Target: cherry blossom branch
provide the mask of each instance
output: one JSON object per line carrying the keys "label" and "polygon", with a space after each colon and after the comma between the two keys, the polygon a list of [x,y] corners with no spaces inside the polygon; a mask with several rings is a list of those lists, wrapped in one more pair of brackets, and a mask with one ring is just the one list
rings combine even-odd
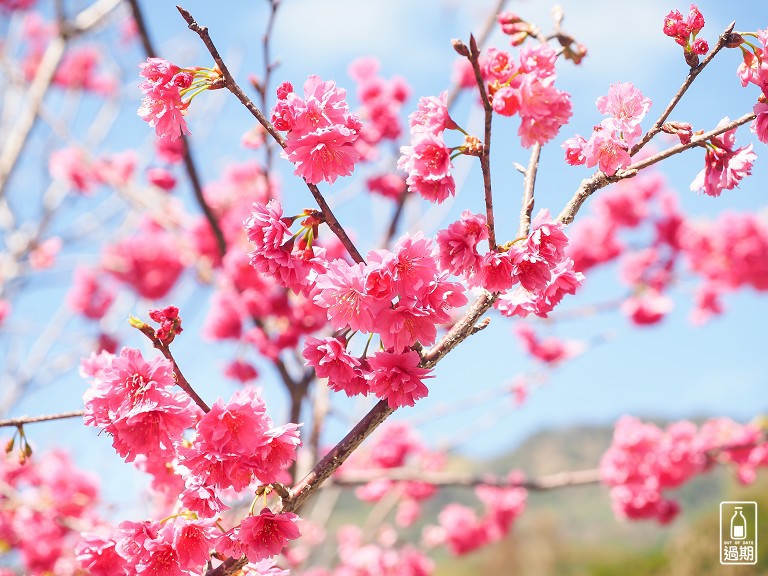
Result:
{"label": "cherry blossom branch", "polygon": [[4,138],[5,142],[0,158],[0,199],[4,196],[9,179],[26,145],[30,133],[39,115],[46,94],[63,55],[67,44],[70,39],[87,31],[97,24],[119,4],[121,0],[99,0],[76,15],[71,23],[59,29],[59,33],[49,43],[39,64],[24,100],[26,105],[20,113],[12,131]]}
{"label": "cherry blossom branch", "polygon": [[367,437],[387,418],[395,411],[387,405],[386,400],[381,400],[352,429],[341,441],[324,456],[307,476],[294,486],[290,492],[291,497],[283,500],[283,512],[295,512],[301,507],[308,497],[320,487]]}
{"label": "cherry blossom branch", "polygon": [[385,247],[389,246],[397,231],[397,227],[404,210],[404,205],[409,195],[409,189],[406,184],[398,199],[397,204],[388,228],[386,236],[383,243]]}
{"label": "cherry blossom branch", "polygon": [[152,342],[153,346],[161,352],[165,358],[171,362],[177,385],[184,390],[201,409],[206,413],[210,411],[210,408],[196,392],[181,371],[170,350],[169,346],[156,337],[154,331],[151,326],[138,320],[134,319],[130,323],[146,336]]}
{"label": "cherry blossom branch", "polygon": [[541,144],[535,143],[532,148],[528,167],[524,173],[524,192],[520,216],[520,222],[517,237],[522,238],[527,237],[530,229],[531,217],[534,207],[534,191],[541,149]]}
{"label": "cherry blossom branch", "polygon": [[384,479],[395,481],[414,481],[426,483],[439,487],[475,487],[480,486],[503,487],[520,487],[532,491],[545,491],[569,486],[593,484],[600,483],[600,469],[592,469],[561,472],[542,476],[538,478],[517,480],[501,477],[490,477],[486,475],[475,475],[434,472],[405,468],[395,468],[382,470],[361,470],[343,474],[331,480],[332,485],[347,487],[361,486],[375,480]]}
{"label": "cherry blossom branch", "polygon": [[[199,25],[188,11],[177,5],[177,9],[187,23],[189,28],[199,36],[208,50],[221,73],[222,83],[231,93],[235,95],[282,148],[286,148],[286,141],[266,117],[250,99],[234,79],[209,35],[207,27]],[[359,263],[364,263],[364,259],[334,215],[330,207],[317,186],[305,181],[306,184],[324,215],[326,223],[355,261]]]}
{"label": "cherry blossom branch", "polygon": [[[185,168],[192,188],[195,199],[209,225],[214,236],[219,253],[222,257],[226,254],[227,248],[223,232],[213,211],[204,196],[199,172],[191,152],[190,139],[182,132],[181,137],[183,143]],[[152,58],[157,57],[158,53],[155,48],[149,34],[138,0],[128,0],[146,56]]]}
{"label": "cherry blossom branch", "polygon": [[[508,0],[499,0],[496,6],[490,13],[481,32],[477,37],[478,38],[477,42],[480,47],[484,46],[497,23],[497,16],[504,8]],[[461,85],[457,81],[451,89],[447,97],[447,105],[450,110],[462,89]]]}
{"label": "cherry blossom branch", "polygon": [[491,136],[493,109],[486,90],[479,63],[480,51],[475,37],[471,34],[469,49],[458,40],[454,40],[454,47],[458,53],[466,56],[471,63],[479,90],[484,111],[484,136],[483,149],[480,155],[480,162],[483,179],[486,210],[486,221],[489,233],[489,245],[493,251],[497,250],[495,231],[490,166]]}
{"label": "cherry blossom branch", "polygon": [[652,127],[630,151],[630,156],[634,156],[639,151],[657,134],[661,131],[661,128],[688,89],[697,77],[721,49],[725,47],[729,40],[735,26],[735,21],[730,24],[720,36],[717,43],[698,66],[691,68],[685,80],[662,114]]}
{"label": "cherry blossom branch", "polygon": [[467,311],[463,317],[444,335],[442,339],[438,342],[422,356],[421,367],[426,368],[432,368],[447,354],[476,331],[476,324],[484,313],[490,309],[498,296],[485,291]]}
{"label": "cherry blossom branch", "polygon": [[579,188],[560,213],[558,219],[566,225],[571,224],[579,210],[586,200],[596,191],[610,184],[636,175],[639,170],[646,168],[676,154],[697,146],[711,138],[745,124],[755,119],[755,113],[749,113],[720,127],[714,129],[710,131],[693,137],[688,144],[680,144],[644,159],[616,172],[613,176],[609,177],[599,170],[592,177],[583,180]]}
{"label": "cherry blossom branch", "polygon": [[36,416],[25,416],[14,418],[0,420],[0,427],[18,427],[28,424],[65,419],[82,417],[84,413],[83,409],[76,411],[64,412],[60,413]]}
{"label": "cherry blossom branch", "polygon": [[[264,71],[264,77],[257,89],[260,96],[262,109],[266,110],[268,105],[267,98],[267,92],[269,88],[272,71],[276,65],[271,60],[270,42],[271,38],[277,11],[282,0],[270,0],[270,12],[265,31],[262,40],[262,47]],[[267,174],[271,170],[273,158],[273,144],[269,141],[265,139],[265,162]]]}

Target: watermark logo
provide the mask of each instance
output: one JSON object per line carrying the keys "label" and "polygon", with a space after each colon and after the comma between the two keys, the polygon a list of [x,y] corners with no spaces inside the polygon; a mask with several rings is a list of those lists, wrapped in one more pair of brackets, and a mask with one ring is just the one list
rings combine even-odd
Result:
{"label": "watermark logo", "polygon": [[753,565],[757,563],[757,502],[742,502],[726,501],[720,503],[720,564],[725,565]]}

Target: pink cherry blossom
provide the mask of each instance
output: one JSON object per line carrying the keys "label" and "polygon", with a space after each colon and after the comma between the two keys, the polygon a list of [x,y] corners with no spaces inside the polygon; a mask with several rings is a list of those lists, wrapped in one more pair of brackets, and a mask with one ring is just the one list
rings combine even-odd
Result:
{"label": "pink cherry blossom", "polygon": [[381,399],[386,399],[390,408],[395,409],[404,406],[414,406],[415,401],[427,396],[428,390],[422,381],[425,378],[429,378],[429,370],[419,367],[420,357],[415,351],[409,350],[404,352],[378,352],[369,359],[371,369],[370,380],[370,386],[371,392]]}
{"label": "pink cherry blossom", "polygon": [[634,135],[638,126],[651,106],[651,100],[643,95],[631,82],[618,82],[610,86],[608,94],[597,99],[597,108],[603,114],[611,115],[605,128],[622,132],[627,143],[632,144],[629,135]]}
{"label": "pink cherry blossom", "polygon": [[595,131],[584,146],[582,153],[585,158],[585,162],[586,166],[591,167],[598,165],[600,170],[608,176],[614,175],[619,168],[625,168],[632,162],[628,151],[628,147],[626,142],[614,136],[611,131],[604,129],[600,129]]}
{"label": "pink cherry blossom", "polygon": [[757,137],[762,142],[768,144],[768,103],[763,102],[759,102],[754,105],[753,111],[756,116],[755,120],[750,124],[750,129]]}
{"label": "pink cherry blossom", "polygon": [[621,308],[622,312],[632,320],[636,325],[649,325],[658,323],[673,309],[674,305],[672,299],[654,289],[648,289],[641,294],[632,296],[623,302]]}
{"label": "pink cherry blossom", "polygon": [[119,356],[113,358],[110,364],[97,375],[92,386],[84,395],[85,407],[84,421],[86,425],[100,427],[112,435],[114,449],[130,463],[140,454],[167,458],[173,456],[175,444],[180,442],[183,431],[192,425],[196,416],[189,398],[185,395],[170,390],[175,384],[172,365],[166,358],[158,357],[148,363],[137,349],[123,348]]}
{"label": "pink cherry blossom", "polygon": [[352,144],[357,138],[357,133],[344,126],[335,125],[315,130],[297,139],[289,138],[284,154],[296,167],[294,174],[302,177],[312,184],[316,184],[323,180],[331,184],[340,176],[347,176],[352,174],[354,166],[360,159],[360,154]]}
{"label": "pink cherry blossom", "polygon": [[258,515],[249,515],[241,522],[238,536],[244,553],[251,562],[256,562],[279,554],[289,541],[299,538],[300,534],[297,524],[298,516],[293,513],[274,514],[268,508],[264,508]]}
{"label": "pink cherry blossom", "polygon": [[140,296],[150,299],[158,299],[163,297],[171,290],[181,274],[183,267],[173,235],[154,225],[143,226],[141,233],[124,239],[113,245],[107,246],[104,252],[103,268],[117,278],[134,289]]}
{"label": "pink cherry blossom", "polygon": [[570,138],[563,142],[561,146],[565,151],[565,159],[566,163],[572,166],[585,164],[586,158],[584,155],[584,148],[588,142],[582,137],[577,135]]}
{"label": "pink cherry blossom", "polygon": [[478,243],[488,239],[488,231],[484,216],[472,213],[466,209],[459,220],[449,225],[447,229],[441,230],[436,237],[439,250],[441,268],[455,275],[463,275],[468,277],[476,271],[482,259],[477,249]]}
{"label": "pink cherry blossom", "polygon": [[443,92],[439,97],[428,96],[419,99],[417,110],[409,116],[409,122],[411,135],[428,133],[436,135],[440,135],[444,130],[456,128],[456,124],[451,118],[447,106],[447,92]]}
{"label": "pink cherry blossom", "polygon": [[334,329],[343,329],[348,326],[353,330],[369,333],[374,332],[374,320],[379,311],[389,303],[379,302],[367,293],[365,285],[365,266],[361,264],[351,265],[341,259],[330,263],[327,272],[318,277],[313,294],[313,302],[322,308],[327,309],[328,319]]}
{"label": "pink cherry blossom", "polygon": [[326,338],[322,340],[308,336],[305,343],[303,355],[309,365],[315,368],[316,373],[319,378],[328,378],[328,386],[335,391],[343,391],[349,396],[367,392],[368,385],[363,376],[360,360],[352,356],[346,351],[344,342],[336,338]]}
{"label": "pink cherry blossom", "polygon": [[[690,185],[691,191],[701,191],[710,196],[719,196],[722,190],[730,190],[736,187],[743,177],[751,174],[752,165],[757,156],[752,150],[752,144],[734,150],[735,140],[735,128],[719,136],[712,138],[707,144],[707,149],[705,157],[705,167],[696,177]],[[724,118],[717,126],[722,126],[728,122],[728,118]]]}
{"label": "pink cherry blossom", "polygon": [[234,380],[236,380],[243,384],[247,383],[258,378],[259,374],[256,368],[251,364],[243,360],[237,359],[231,362],[225,367],[224,372],[225,376]]}
{"label": "pink cherry blossom", "polygon": [[81,314],[90,319],[98,320],[102,318],[113,303],[115,296],[114,291],[92,270],[80,267],[75,270],[73,284],[67,297],[67,302],[72,310]]}
{"label": "pink cherry blossom", "polygon": [[525,74],[519,91],[521,124],[517,134],[521,136],[521,142],[524,147],[529,148],[535,143],[544,144],[556,136],[562,126],[567,123],[572,115],[572,107],[569,94],[554,87],[553,83],[555,79],[554,75],[542,78],[533,74]]}

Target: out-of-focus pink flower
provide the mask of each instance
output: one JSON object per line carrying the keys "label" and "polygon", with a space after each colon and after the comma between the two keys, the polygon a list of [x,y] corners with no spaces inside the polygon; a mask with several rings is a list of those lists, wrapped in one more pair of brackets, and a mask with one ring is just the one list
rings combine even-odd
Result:
{"label": "out-of-focus pink flower", "polygon": [[148,169],[146,172],[146,177],[148,182],[153,185],[156,186],[165,192],[169,192],[175,188],[177,182],[175,176],[168,170],[164,168],[154,167]]}
{"label": "out-of-focus pink flower", "polygon": [[388,173],[370,178],[366,181],[367,188],[372,192],[393,200],[399,200],[406,188],[405,180],[400,174]]}
{"label": "out-of-focus pink flower", "polygon": [[82,150],[78,148],[71,147],[58,150],[51,153],[49,160],[49,170],[52,178],[63,180],[73,189],[78,192],[86,195],[92,193],[95,187],[104,183],[97,171],[94,170],[92,164]]}
{"label": "out-of-focus pink flower", "polygon": [[621,307],[622,312],[632,320],[636,325],[649,325],[658,323],[673,309],[674,305],[672,299],[654,289],[649,289],[638,295],[634,295],[625,300]]}
{"label": "out-of-focus pink flower", "polygon": [[123,282],[134,288],[140,296],[150,299],[158,299],[163,297],[173,288],[183,269],[175,239],[171,234],[148,225],[140,234],[126,238],[111,246],[107,246],[104,252],[103,268]]}
{"label": "out-of-focus pink flower", "polygon": [[231,362],[225,367],[224,372],[225,376],[238,381],[243,384],[247,383],[258,378],[259,374],[255,367],[249,363],[239,359]]}
{"label": "out-of-focus pink flower", "polygon": [[85,268],[77,268],[74,273],[73,283],[67,298],[68,304],[72,310],[81,314],[90,319],[98,320],[104,316],[114,300],[115,294],[92,270]]}

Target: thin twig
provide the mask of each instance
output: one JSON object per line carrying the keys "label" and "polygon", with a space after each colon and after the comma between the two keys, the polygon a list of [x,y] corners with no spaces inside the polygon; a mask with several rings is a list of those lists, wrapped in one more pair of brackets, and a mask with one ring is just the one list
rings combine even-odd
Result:
{"label": "thin twig", "polygon": [[209,412],[210,408],[193,388],[181,371],[170,350],[170,347],[155,336],[154,331],[150,325],[141,323],[144,325],[134,325],[137,329],[149,338],[155,348],[159,350],[167,360],[169,360],[172,364],[176,382],[192,399],[205,413]]}
{"label": "thin twig", "polygon": [[534,207],[534,194],[535,184],[540,156],[541,146],[539,143],[535,143],[532,148],[528,167],[525,171],[524,184],[524,191],[520,216],[520,222],[517,237],[522,238],[527,237],[530,229],[531,217]]}
{"label": "thin twig", "polygon": [[657,134],[661,131],[661,128],[688,89],[697,77],[721,49],[724,48],[735,26],[735,20],[725,30],[720,36],[716,45],[698,66],[691,68],[685,80],[662,114],[652,127],[630,151],[630,156],[634,156],[639,151]]}
{"label": "thin twig", "polygon": [[46,94],[63,55],[69,39],[85,32],[97,24],[119,4],[121,0],[99,0],[76,15],[71,24],[59,28],[59,34],[50,41],[44,53],[25,97],[26,105],[19,115],[11,133],[5,136],[5,142],[0,159],[0,199],[4,196],[8,182],[28,141],[30,133],[39,115]]}
{"label": "thin twig", "polygon": [[485,291],[467,311],[463,317],[445,334],[442,339],[423,355],[421,365],[424,368],[432,368],[448,353],[464,340],[475,332],[475,326],[483,314],[491,308],[497,297],[497,296]]}
{"label": "thin twig", "polygon": [[493,111],[486,89],[479,62],[480,52],[476,39],[471,34],[468,59],[472,65],[484,109],[484,137],[483,148],[480,158],[481,168],[483,179],[486,210],[486,222],[489,233],[489,245],[492,251],[497,251],[495,231],[490,164],[491,138]]}
{"label": "thin twig", "polygon": [[283,512],[298,510],[312,493],[318,489],[323,482],[329,478],[364,440],[388,417],[394,412],[385,400],[380,400],[366,416],[361,419],[343,439],[321,459],[309,474],[291,489],[292,498],[283,501]]}
{"label": "thin twig", "polygon": [[710,131],[693,137],[689,143],[676,145],[618,171],[611,177],[606,176],[603,172],[599,171],[589,178],[583,180],[579,188],[560,213],[557,219],[567,225],[571,224],[579,210],[586,200],[596,191],[610,184],[636,175],[639,171],[671,156],[697,146],[709,139],[747,123],[755,119],[755,113],[749,113],[738,119]]}
{"label": "thin twig", "polygon": [[[481,32],[477,37],[478,46],[483,47],[487,41],[490,35],[497,23],[497,16],[503,9],[508,0],[498,0],[497,4],[493,10],[489,15]],[[447,98],[447,105],[450,110],[462,90],[462,86],[458,83],[455,83],[449,92]]]}
{"label": "thin twig", "polygon": [[[282,0],[270,0],[270,13],[264,35],[262,39],[262,50],[263,56],[264,76],[258,89],[260,96],[262,109],[266,110],[268,106],[267,95],[270,86],[271,74],[275,65],[271,59],[270,42],[278,8]],[[273,143],[265,138],[265,174],[267,178],[272,167],[273,155]],[[268,190],[269,188],[269,182],[267,181]]]}
{"label": "thin twig", "polygon": [[84,413],[83,409],[82,410],[74,411],[37,416],[25,416],[14,418],[0,420],[0,427],[22,426],[28,424],[50,421],[56,420],[82,417]]}
{"label": "thin twig", "polygon": [[[190,140],[186,135],[181,135],[184,151],[184,163],[196,202],[202,211],[209,225],[214,236],[219,254],[223,257],[227,250],[226,241],[216,216],[205,198],[198,170],[191,151]],[[128,0],[147,57],[153,58],[159,56],[151,40],[138,0]]]}
{"label": "thin twig", "polygon": [[399,221],[404,211],[404,206],[409,194],[409,189],[407,185],[405,185],[398,199],[396,207],[389,225],[387,233],[382,246],[388,247],[396,234]]}
{"label": "thin twig", "polygon": [[460,474],[445,472],[434,472],[405,468],[395,468],[382,470],[363,470],[347,473],[334,477],[331,481],[332,485],[350,487],[363,485],[375,480],[384,479],[399,482],[421,482],[440,487],[475,487],[480,486],[503,487],[519,487],[534,491],[545,491],[569,486],[593,484],[600,483],[600,469],[594,469],[560,472],[532,479],[517,479],[490,477],[486,475],[479,475]]}
{"label": "thin twig", "polygon": [[[266,117],[250,99],[234,79],[209,35],[207,27],[199,25],[188,11],[177,5],[177,9],[187,23],[189,28],[199,36],[213,58],[221,73],[224,86],[235,95],[282,148],[286,148],[286,141]],[[355,261],[359,263],[364,263],[364,259],[336,218],[327,202],[316,185],[305,181],[306,184],[324,215],[326,223]]]}

